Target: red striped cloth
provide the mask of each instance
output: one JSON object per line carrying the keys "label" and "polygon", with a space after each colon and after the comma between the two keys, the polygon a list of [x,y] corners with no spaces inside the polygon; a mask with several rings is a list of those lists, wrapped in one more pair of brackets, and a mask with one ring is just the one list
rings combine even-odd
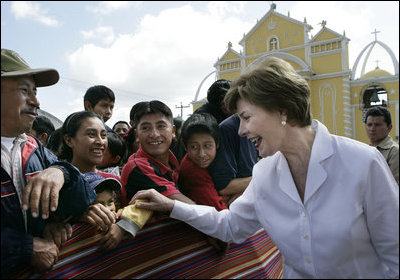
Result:
{"label": "red striped cloth", "polygon": [[55,265],[52,270],[44,275],[33,275],[28,268],[14,278],[42,278],[46,279],[55,278],[134,278],[163,279],[190,278],[194,279],[253,278],[257,279],[264,278],[282,278],[282,265],[281,254],[268,235],[263,229],[259,231],[246,241],[240,244],[231,244],[225,256],[221,256],[207,241],[206,236],[183,222],[171,219],[165,219],[150,224],[137,233],[136,237],[123,240],[117,248],[111,251],[105,251],[101,249],[99,243],[103,235],[93,227],[86,224],[77,224],[73,226],[73,237],[64,244],[60,250],[59,260]]}

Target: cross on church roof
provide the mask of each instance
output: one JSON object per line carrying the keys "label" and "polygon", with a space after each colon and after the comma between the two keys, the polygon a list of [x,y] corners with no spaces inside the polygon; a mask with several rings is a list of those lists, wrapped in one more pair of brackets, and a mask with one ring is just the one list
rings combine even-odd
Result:
{"label": "cross on church roof", "polygon": [[319,24],[324,28],[326,26],[327,22],[326,20],[321,20],[323,21],[317,24]]}
{"label": "cross on church roof", "polygon": [[378,63],[381,61],[379,60],[378,60],[373,61],[377,63],[377,68],[379,68]]}
{"label": "cross on church roof", "polygon": [[377,41],[377,33],[380,33],[380,31],[377,31],[375,27],[375,31],[373,32],[371,32],[371,34],[375,34],[375,41]]}

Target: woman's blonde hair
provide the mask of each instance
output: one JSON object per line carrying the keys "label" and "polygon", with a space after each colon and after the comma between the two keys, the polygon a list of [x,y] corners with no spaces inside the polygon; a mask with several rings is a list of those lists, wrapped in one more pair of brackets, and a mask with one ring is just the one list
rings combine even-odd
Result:
{"label": "woman's blonde hair", "polygon": [[226,108],[232,113],[236,113],[237,103],[241,98],[254,105],[259,106],[270,112],[286,110],[287,114],[287,122],[293,125],[297,125],[303,127],[311,124],[312,117],[310,109],[310,89],[307,81],[300,76],[288,62],[276,57],[269,56],[251,69],[234,80],[229,90],[224,99]]}

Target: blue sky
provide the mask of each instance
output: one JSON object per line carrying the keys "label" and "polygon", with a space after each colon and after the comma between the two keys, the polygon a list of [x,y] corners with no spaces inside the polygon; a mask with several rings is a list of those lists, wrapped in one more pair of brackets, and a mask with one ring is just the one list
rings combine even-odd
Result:
{"label": "blue sky", "polygon": [[[204,77],[214,70],[213,64],[226,50],[229,40],[237,52],[243,49],[237,43],[269,10],[271,1],[220,1],[216,2],[200,1],[116,1],[110,2],[88,1],[1,1],[1,47],[16,50],[33,68],[52,67],[59,71],[61,78],[55,86],[39,88],[38,94],[42,109],[56,116],[63,121],[70,113],[83,109],[83,95],[91,85],[103,84],[111,88],[116,95],[114,115],[107,123],[110,127],[118,120],[129,120],[129,112],[132,105],[140,101],[158,99],[168,104],[177,117],[180,113],[179,104],[188,105],[194,100],[196,91]],[[378,39],[391,48],[399,61],[399,1],[311,1],[275,1],[277,12],[286,15],[290,10],[290,16],[301,21],[306,17],[309,24],[313,26],[312,35],[316,34],[322,26],[317,24],[323,20],[327,21],[327,27],[341,34],[345,31],[350,41],[349,61],[351,69],[361,49],[374,40],[373,30],[378,29]],[[393,67],[388,56],[378,49],[372,53],[367,69],[372,70],[376,65],[375,60],[379,60],[379,67],[393,73]],[[212,74],[202,86],[199,99],[206,97],[206,90],[216,78]],[[191,107],[183,110],[184,120],[192,111]]]}

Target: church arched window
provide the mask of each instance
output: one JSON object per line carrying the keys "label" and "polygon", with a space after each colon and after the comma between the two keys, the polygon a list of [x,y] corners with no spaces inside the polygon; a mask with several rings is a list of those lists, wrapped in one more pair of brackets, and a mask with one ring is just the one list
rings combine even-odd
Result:
{"label": "church arched window", "polygon": [[268,40],[267,47],[267,51],[275,51],[279,50],[279,41],[278,37],[274,36],[271,36]]}

